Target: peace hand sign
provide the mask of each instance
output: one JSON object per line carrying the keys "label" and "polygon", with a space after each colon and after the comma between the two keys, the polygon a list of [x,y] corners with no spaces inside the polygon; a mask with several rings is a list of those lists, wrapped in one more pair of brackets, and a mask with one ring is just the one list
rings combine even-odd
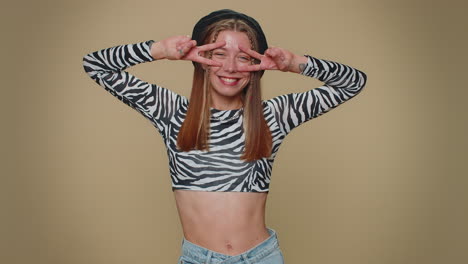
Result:
{"label": "peace hand sign", "polygon": [[306,62],[305,58],[301,56],[296,55],[291,52],[281,48],[275,47],[268,48],[265,52],[265,55],[260,54],[257,52],[248,48],[239,45],[239,49],[254,58],[260,61],[260,64],[251,65],[239,67],[239,71],[250,71],[273,70],[279,70],[285,72],[289,71],[292,72],[299,72],[299,66],[298,66],[300,62]]}
{"label": "peace hand sign", "polygon": [[203,52],[213,50],[223,46],[226,44],[224,41],[217,42],[200,46],[196,46],[196,40],[192,40],[182,44],[177,47],[178,52],[181,55],[180,60],[188,60],[211,66],[222,66],[221,62],[216,61],[203,57]]}
{"label": "peace hand sign", "polygon": [[171,37],[158,42],[154,43],[151,49],[151,53],[154,59],[184,60],[192,61],[211,66],[222,66],[222,63],[206,58],[202,56],[204,52],[218,48],[224,46],[226,43],[223,41],[213,43],[200,46],[196,46],[196,41],[191,39],[187,36],[174,36],[176,37]]}

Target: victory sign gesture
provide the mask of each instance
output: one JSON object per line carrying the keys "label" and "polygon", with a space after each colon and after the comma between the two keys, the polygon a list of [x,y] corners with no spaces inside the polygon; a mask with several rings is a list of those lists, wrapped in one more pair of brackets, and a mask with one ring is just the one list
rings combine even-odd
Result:
{"label": "victory sign gesture", "polygon": [[151,49],[151,54],[155,60],[161,59],[178,60],[187,60],[192,61],[211,66],[222,66],[222,63],[209,59],[202,55],[206,52],[224,46],[226,43],[222,41],[208,44],[200,46],[196,46],[197,44],[195,40],[191,40],[190,36],[174,36],[155,43],[153,45]]}
{"label": "victory sign gesture", "polygon": [[307,58],[295,54],[287,50],[281,48],[275,47],[271,47],[266,50],[264,55],[261,54],[249,48],[239,46],[240,50],[246,53],[250,56],[260,61],[261,63],[242,67],[238,70],[243,71],[250,71],[273,70],[279,70],[285,72],[291,72],[300,73],[307,62]]}

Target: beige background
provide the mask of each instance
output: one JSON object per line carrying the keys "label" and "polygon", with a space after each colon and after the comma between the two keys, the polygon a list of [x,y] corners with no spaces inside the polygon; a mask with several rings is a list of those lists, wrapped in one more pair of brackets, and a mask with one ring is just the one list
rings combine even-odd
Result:
{"label": "beige background", "polygon": [[[102,89],[84,73],[81,62],[86,53],[116,45],[161,39],[178,34],[189,34],[198,19],[209,12],[221,8],[230,8],[244,12],[258,19],[267,35],[269,44],[354,66],[368,74],[368,84],[360,95],[334,110],[297,128],[286,138],[276,159],[267,209],[267,226],[277,230],[287,263],[355,264],[468,263],[468,229],[466,165],[466,110],[463,106],[466,97],[467,21],[464,17],[468,6],[460,1],[304,1],[168,1],[88,1],[13,1],[2,4],[2,79],[7,80],[2,86],[2,158],[0,262],[11,264],[175,263],[179,253],[182,234],[170,185],[165,148],[159,134],[149,121]],[[186,96],[190,93],[192,67],[189,62],[163,61],[138,65],[128,70],[140,78],[166,87]],[[263,79],[264,99],[290,92],[306,91],[322,84],[316,80],[282,72],[267,72]]]}

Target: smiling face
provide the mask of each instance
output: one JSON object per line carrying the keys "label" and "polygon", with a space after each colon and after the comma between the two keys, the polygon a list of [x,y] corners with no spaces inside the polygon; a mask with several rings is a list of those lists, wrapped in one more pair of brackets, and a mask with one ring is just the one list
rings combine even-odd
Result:
{"label": "smiling face", "polygon": [[251,43],[246,33],[227,30],[219,32],[216,42],[225,41],[226,45],[212,51],[212,59],[220,62],[224,65],[217,67],[213,66],[209,68],[209,80],[211,84],[211,91],[212,107],[223,110],[228,109],[235,109],[242,106],[242,91],[248,84],[250,80],[250,72],[241,72],[238,70],[241,65],[249,65],[251,62],[250,56],[240,50],[239,45],[246,47],[251,47]]}

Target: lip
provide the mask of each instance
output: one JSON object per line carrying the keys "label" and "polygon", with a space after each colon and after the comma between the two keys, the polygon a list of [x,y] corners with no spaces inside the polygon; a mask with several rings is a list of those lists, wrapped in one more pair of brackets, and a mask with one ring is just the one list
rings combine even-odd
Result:
{"label": "lip", "polygon": [[[232,77],[222,76],[218,76],[219,79],[222,84],[229,86],[234,86],[238,84],[241,79],[241,78]],[[229,81],[225,79],[235,79],[235,81]]]}

